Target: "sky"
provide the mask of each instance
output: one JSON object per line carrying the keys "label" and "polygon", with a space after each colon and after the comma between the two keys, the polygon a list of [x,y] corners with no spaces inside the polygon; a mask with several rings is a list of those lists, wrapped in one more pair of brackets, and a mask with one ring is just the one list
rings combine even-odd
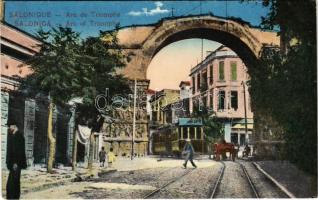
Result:
{"label": "sky", "polygon": [[[5,21],[29,33],[34,34],[41,28],[47,31],[52,26],[62,25],[71,27],[76,31],[81,33],[81,37],[97,36],[100,30],[112,30],[118,22],[121,27],[126,26],[156,23],[161,19],[166,17],[205,14],[211,13],[217,16],[226,17],[235,17],[240,18],[250,23],[255,26],[259,26],[262,16],[266,16],[268,9],[263,7],[261,1],[250,2],[232,1],[76,1],[13,1],[7,0],[5,4]],[[150,79],[150,88],[155,89],[161,89],[166,88],[177,89],[180,81],[188,79],[188,75],[191,67],[197,63],[201,56],[201,39],[191,39],[173,43],[162,49],[153,59],[148,69],[147,78]],[[221,44],[210,41],[204,40],[204,52],[217,48]],[[168,75],[167,70],[173,72]]]}
{"label": "sky", "polygon": [[[77,31],[81,32],[83,37],[91,35],[97,35],[100,30],[109,30],[114,28],[115,22],[120,23],[120,26],[128,26],[134,24],[145,24],[154,23],[165,17],[172,17],[172,11],[174,16],[196,15],[201,13],[204,14],[212,13],[217,16],[228,17],[232,16],[239,17],[253,25],[259,25],[261,21],[261,16],[265,16],[269,9],[263,7],[261,1],[257,1],[249,3],[241,3],[241,1],[201,1],[201,11],[200,8],[200,1],[77,1],[14,1],[6,0],[5,11],[5,18],[7,22],[31,33],[35,33],[40,27],[36,22],[40,23],[43,29],[48,29],[49,25],[53,26],[61,24],[65,26],[69,21],[69,25],[75,23],[72,27]],[[34,16],[26,15],[29,13],[36,14],[40,14],[40,16]],[[50,13],[50,16],[45,16],[45,13]],[[84,26],[80,24],[86,22]],[[108,14],[114,14],[112,17]]]}
{"label": "sky", "polygon": [[[151,80],[150,83],[150,88],[157,91],[163,89],[179,89],[179,83],[182,81],[189,81],[190,79],[189,75],[192,68],[201,61],[201,39],[188,39],[179,41],[167,46],[160,51],[153,59],[150,64],[147,71],[147,78]],[[206,51],[214,50],[222,44],[216,42],[207,40],[203,40],[203,55],[206,56]]]}

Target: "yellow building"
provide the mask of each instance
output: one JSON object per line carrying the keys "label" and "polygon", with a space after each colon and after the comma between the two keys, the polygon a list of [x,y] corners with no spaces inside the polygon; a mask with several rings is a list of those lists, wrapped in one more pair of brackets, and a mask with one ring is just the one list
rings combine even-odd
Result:
{"label": "yellow building", "polygon": [[166,117],[165,113],[162,108],[163,108],[172,103],[178,102],[180,97],[179,92],[179,90],[165,89],[155,93],[151,98],[150,100],[152,120],[153,125],[162,125],[166,123]]}

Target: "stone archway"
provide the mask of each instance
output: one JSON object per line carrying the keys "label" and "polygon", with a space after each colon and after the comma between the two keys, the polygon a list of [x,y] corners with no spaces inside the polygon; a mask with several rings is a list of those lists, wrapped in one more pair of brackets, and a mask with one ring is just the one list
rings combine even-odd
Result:
{"label": "stone archway", "polygon": [[227,19],[220,18],[208,15],[203,16],[198,16],[184,17],[164,19],[155,24],[150,25],[126,27],[119,30],[117,35],[121,46],[122,46],[126,55],[130,57],[130,59],[125,68],[120,70],[120,73],[131,79],[146,79],[146,75],[147,69],[153,57],[163,48],[171,43],[185,39],[195,38],[199,38],[211,40],[224,44],[233,50],[238,54],[248,67],[253,66],[256,60],[260,57],[262,50],[265,46],[279,46],[280,40],[276,33],[274,32],[263,31],[258,28],[254,28],[245,23]]}
{"label": "stone archway", "polygon": [[[129,56],[130,59],[125,68],[118,71],[130,79],[136,79],[145,80],[148,67],[153,58],[161,49],[170,44],[182,40],[195,38],[206,39],[218,42],[232,49],[242,59],[246,66],[250,69],[257,66],[257,61],[261,56],[262,52],[265,47],[280,47],[280,39],[276,32],[266,31],[250,26],[245,22],[238,20],[221,18],[209,15],[203,15],[199,16],[193,16],[163,19],[157,23],[148,25],[125,27],[120,29],[117,36],[126,56]],[[260,155],[263,155],[261,148],[264,140],[264,137],[260,133],[263,128],[263,124],[256,123],[255,129],[255,141],[258,147]],[[265,117],[254,111],[254,121],[260,121]],[[265,120],[265,124],[271,123]],[[257,107],[252,110],[257,111]]]}

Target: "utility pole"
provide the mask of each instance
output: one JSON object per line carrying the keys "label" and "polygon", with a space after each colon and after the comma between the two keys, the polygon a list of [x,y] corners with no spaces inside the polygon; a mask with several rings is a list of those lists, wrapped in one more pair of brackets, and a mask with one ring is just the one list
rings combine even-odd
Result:
{"label": "utility pole", "polygon": [[131,157],[131,160],[133,160],[134,152],[134,139],[135,135],[136,123],[136,102],[137,86],[137,81],[135,78],[134,85],[134,95],[133,110],[133,126],[132,141]]}
{"label": "utility pole", "polygon": [[245,131],[246,137],[248,137],[247,128],[247,116],[246,103],[246,99],[245,84],[243,80],[241,84],[243,85],[244,102],[244,108],[245,122]]}
{"label": "utility pole", "polygon": [[171,17],[174,17],[174,8],[172,6],[171,11]]}
{"label": "utility pole", "polygon": [[[201,40],[201,63],[203,60],[203,37]],[[200,0],[200,15],[202,15],[202,1]]]}

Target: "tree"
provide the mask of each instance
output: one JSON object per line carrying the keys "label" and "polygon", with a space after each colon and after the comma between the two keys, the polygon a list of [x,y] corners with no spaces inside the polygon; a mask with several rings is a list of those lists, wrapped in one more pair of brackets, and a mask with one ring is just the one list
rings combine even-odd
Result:
{"label": "tree", "polygon": [[104,94],[107,87],[109,90],[109,95],[113,96],[117,94],[128,94],[130,91],[127,80],[122,76],[115,73],[115,69],[125,66],[124,58],[117,40],[116,33],[115,31],[111,32],[100,32],[99,37],[90,37],[85,40],[82,45],[82,55],[80,61],[85,68],[85,74],[80,76],[88,76],[89,84],[85,85],[79,95],[83,97],[83,104],[80,109],[80,118],[85,118],[88,126],[91,127],[89,158],[88,166],[89,170],[92,170],[93,164],[94,132],[99,132],[103,122],[103,117],[100,117],[102,113],[106,114],[104,110],[98,110],[95,105],[95,97],[99,94]]}
{"label": "tree", "polygon": [[53,165],[55,156],[55,138],[52,131],[52,123],[53,109],[54,105],[64,103],[70,100],[73,96],[73,91],[79,90],[80,86],[73,84],[74,78],[76,74],[76,68],[78,67],[77,58],[79,54],[79,49],[80,43],[79,34],[74,32],[69,28],[57,27],[59,28],[52,28],[52,30],[47,32],[39,31],[37,36],[42,42],[39,47],[41,49],[26,63],[30,65],[33,73],[26,78],[21,85],[21,89],[29,94],[34,96],[40,92],[43,94],[48,96],[49,103],[48,110],[49,110],[48,117],[48,128],[47,133],[49,144],[49,154],[47,167],[47,171],[51,173],[53,169]]}
{"label": "tree", "polygon": [[224,137],[224,132],[223,125],[220,121],[216,116],[214,111],[211,110],[207,107],[203,105],[194,104],[192,115],[192,117],[199,118],[202,120],[203,128],[205,135],[205,139],[210,142],[216,142],[220,139]]}
{"label": "tree", "polygon": [[251,85],[250,90],[253,106],[259,110],[270,114],[284,129],[284,138],[286,142],[285,146],[287,159],[294,163],[303,170],[313,174],[317,174],[317,102],[316,61],[316,56],[317,52],[316,47],[316,8],[315,1],[308,0],[300,1],[263,0],[263,5],[270,8],[268,15],[264,17],[261,24],[263,28],[270,29],[277,28],[281,37],[281,50],[273,48],[265,49],[263,52],[262,57],[257,67],[249,70],[251,77]]}
{"label": "tree", "polygon": [[126,94],[129,89],[126,79],[115,72],[116,68],[124,66],[124,58],[118,45],[115,31],[108,33],[102,31],[98,37],[90,37],[82,41],[77,33],[70,28],[58,27],[47,32],[39,31],[38,36],[42,43],[39,47],[40,51],[33,56],[27,63],[31,65],[33,73],[26,78],[21,85],[21,89],[27,92],[29,95],[34,96],[39,93],[42,93],[49,96],[48,134],[49,144],[49,156],[47,168],[48,172],[52,172],[55,153],[55,139],[52,132],[52,119],[53,105],[58,104],[65,104],[74,98],[81,97],[83,102],[76,110],[78,114],[76,118],[76,123],[80,122],[89,126],[93,132],[99,132],[103,119],[101,116],[101,111],[95,107],[95,99],[96,95],[104,93],[106,88],[109,88],[110,96],[119,91]]}

